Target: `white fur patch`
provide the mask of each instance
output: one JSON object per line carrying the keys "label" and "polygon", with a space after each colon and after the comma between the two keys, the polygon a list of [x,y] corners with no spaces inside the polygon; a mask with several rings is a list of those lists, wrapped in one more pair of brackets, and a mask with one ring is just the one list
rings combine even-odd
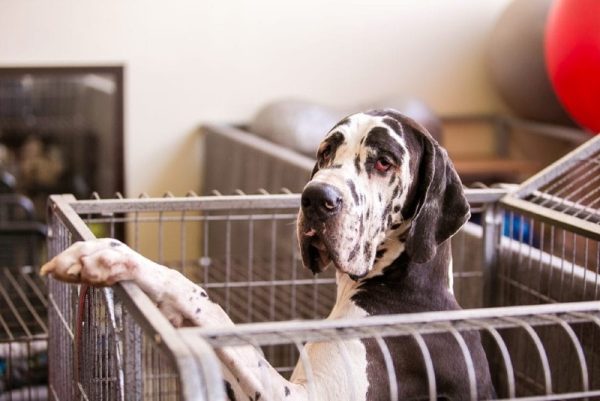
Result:
{"label": "white fur patch", "polygon": [[[369,384],[367,376],[367,360],[366,349],[362,341],[358,339],[334,341],[324,343],[320,342],[306,344],[305,350],[311,365],[309,370],[313,376],[312,379],[300,359],[292,375],[291,381],[295,383],[304,383],[311,379],[316,386],[315,390],[319,400],[345,400],[362,401],[366,399]],[[327,319],[352,318],[359,318],[368,316],[367,312],[355,304],[351,299],[355,292],[358,284],[352,280],[345,274],[336,271],[337,291],[337,297],[335,305]]]}

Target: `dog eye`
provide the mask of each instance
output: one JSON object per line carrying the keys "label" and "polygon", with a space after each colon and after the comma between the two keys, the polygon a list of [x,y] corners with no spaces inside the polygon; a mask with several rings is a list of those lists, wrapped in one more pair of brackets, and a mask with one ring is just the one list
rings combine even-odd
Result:
{"label": "dog eye", "polygon": [[321,168],[324,167],[331,157],[332,153],[331,148],[332,150],[331,145],[326,145],[320,152],[318,156],[318,163]]}
{"label": "dog eye", "polygon": [[392,163],[386,158],[379,158],[376,162],[374,167],[377,171],[382,172],[387,172],[392,165]]}

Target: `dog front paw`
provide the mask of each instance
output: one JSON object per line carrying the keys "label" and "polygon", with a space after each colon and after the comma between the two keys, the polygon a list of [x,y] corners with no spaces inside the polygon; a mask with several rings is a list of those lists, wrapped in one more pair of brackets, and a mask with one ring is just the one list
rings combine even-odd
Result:
{"label": "dog front paw", "polygon": [[74,283],[83,283],[98,286],[109,286],[119,281],[130,280],[138,266],[137,254],[124,244],[114,239],[100,239],[96,240],[77,242],[56,256],[41,268],[40,274],[44,275],[48,274],[59,280]]}

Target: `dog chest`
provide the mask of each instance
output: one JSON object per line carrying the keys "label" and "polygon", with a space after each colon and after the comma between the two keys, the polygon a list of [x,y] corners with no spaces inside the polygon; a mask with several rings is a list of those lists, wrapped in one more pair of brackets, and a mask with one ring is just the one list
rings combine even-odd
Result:
{"label": "dog chest", "polygon": [[365,346],[361,340],[353,339],[353,340],[307,343],[304,349],[310,366],[305,366],[301,357],[292,375],[291,381],[295,383],[314,383],[314,389],[307,388],[309,395],[312,389],[317,400],[340,400],[365,401],[369,385],[367,375],[367,358]]}

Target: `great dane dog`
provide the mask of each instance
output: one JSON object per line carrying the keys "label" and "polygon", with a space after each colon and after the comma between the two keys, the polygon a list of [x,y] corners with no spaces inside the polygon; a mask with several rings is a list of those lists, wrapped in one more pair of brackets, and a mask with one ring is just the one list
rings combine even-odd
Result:
{"label": "great dane dog", "polygon": [[[331,266],[336,268],[337,299],[328,319],[351,318],[389,314],[460,309],[452,291],[452,267],[450,239],[469,218],[470,213],[460,180],[446,153],[419,124],[393,110],[375,110],[349,116],[332,128],[318,148],[318,159],[310,181],[303,190],[298,218],[297,233],[304,265],[316,274]],[[232,400],[385,400],[390,398],[389,374],[381,349],[373,339],[357,339],[334,343],[308,343],[304,348],[312,370],[310,375],[305,372],[304,363],[299,363],[289,381],[279,374],[251,346],[216,350],[223,366],[227,396]],[[100,239],[74,244],[42,267],[41,273],[69,282],[79,282],[97,286],[111,285],[121,280],[133,280],[156,304],[174,326],[188,324],[206,327],[225,327],[235,325],[220,306],[212,302],[205,291],[176,271],[151,261],[115,239]],[[449,333],[424,335],[435,373],[435,383],[439,399],[470,399],[470,384],[467,366],[457,340]],[[428,382],[424,360],[417,342],[405,337],[391,337],[384,340],[392,358],[399,399],[428,399]],[[487,360],[477,332],[466,332],[461,334],[469,351],[476,376],[477,398],[494,398]]]}

